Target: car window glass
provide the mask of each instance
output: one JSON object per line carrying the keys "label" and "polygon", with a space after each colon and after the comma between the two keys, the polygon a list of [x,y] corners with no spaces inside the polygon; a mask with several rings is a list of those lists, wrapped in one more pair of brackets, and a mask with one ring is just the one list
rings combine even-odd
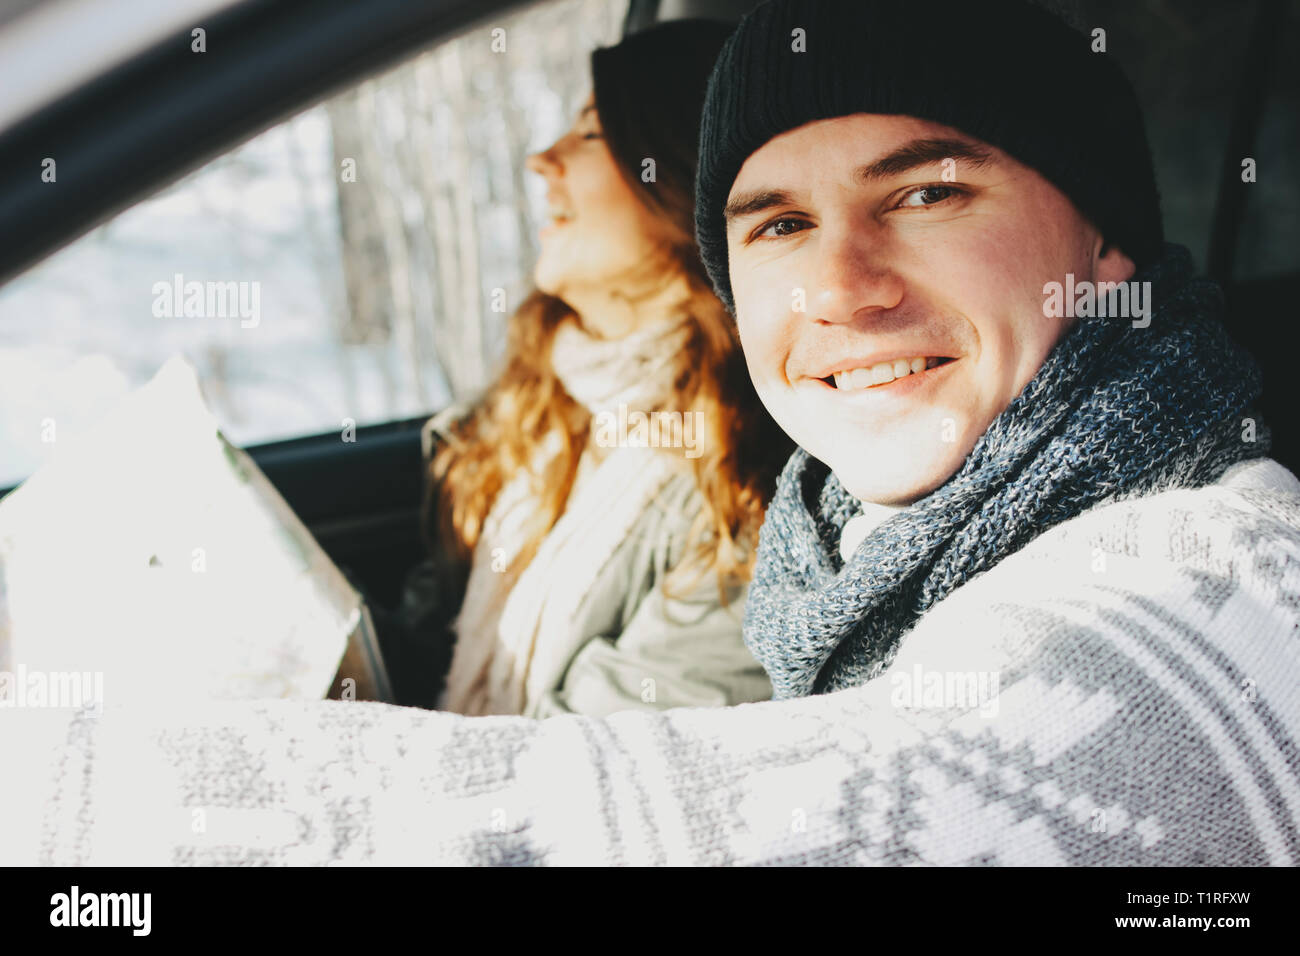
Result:
{"label": "car window glass", "polygon": [[120,214],[0,289],[0,488],[15,484],[46,460],[57,440],[93,426],[118,397],[149,380],[169,354],[181,351],[197,367],[208,400],[228,438],[242,445],[421,415],[482,390],[503,353],[505,318],[526,292],[544,208],[543,184],[525,170],[524,158],[562,133],[590,88],[588,51],[617,41],[627,5],[624,0],[546,0],[482,24],[275,126]]}

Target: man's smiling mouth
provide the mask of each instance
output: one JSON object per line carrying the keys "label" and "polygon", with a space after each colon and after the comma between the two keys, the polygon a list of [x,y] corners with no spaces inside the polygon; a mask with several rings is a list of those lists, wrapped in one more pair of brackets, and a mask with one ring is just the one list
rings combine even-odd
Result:
{"label": "man's smiling mouth", "polygon": [[840,370],[818,380],[837,390],[852,391],[886,387],[898,380],[920,374],[955,361],[953,357],[931,356],[916,356],[877,363],[869,367],[862,367]]}

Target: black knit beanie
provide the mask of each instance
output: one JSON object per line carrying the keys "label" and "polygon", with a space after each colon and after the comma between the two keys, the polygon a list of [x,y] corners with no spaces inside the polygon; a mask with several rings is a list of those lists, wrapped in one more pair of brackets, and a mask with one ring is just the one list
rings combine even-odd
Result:
{"label": "black knit beanie", "polygon": [[896,0],[769,0],[746,16],[722,50],[709,80],[701,123],[695,218],[700,253],[719,297],[734,314],[722,212],[732,185],[745,159],[773,137],[813,121],[857,113],[902,114],[948,125],[1002,150],[1050,180],[1115,245],[1142,267],[1158,258],[1163,241],[1159,200],[1142,116],[1133,90],[1110,52],[1092,52],[1093,39],[1037,5],[1021,0],[929,0],[920,4]]}
{"label": "black knit beanie", "polygon": [[[698,150],[697,137],[704,94],[712,64],[732,30],[731,24],[703,19],[678,19],[650,26],[621,40],[616,46],[597,48],[591,55],[593,95],[607,145],[623,172],[640,169],[643,158],[653,157],[656,163],[656,181],[675,188],[657,190],[640,181],[632,181],[639,196],[668,217],[681,230],[684,245],[693,243],[693,191]],[[680,135],[665,135],[666,131],[680,131]]]}

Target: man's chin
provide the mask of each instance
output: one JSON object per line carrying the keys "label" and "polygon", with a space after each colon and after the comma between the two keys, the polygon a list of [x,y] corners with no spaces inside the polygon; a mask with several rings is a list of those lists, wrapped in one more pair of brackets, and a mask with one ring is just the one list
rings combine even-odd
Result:
{"label": "man's chin", "polygon": [[879,460],[827,461],[840,482],[850,494],[861,500],[889,506],[903,506],[913,503],[941,486],[957,471],[959,466],[951,466],[945,461],[921,462],[899,458],[897,465],[882,465]]}

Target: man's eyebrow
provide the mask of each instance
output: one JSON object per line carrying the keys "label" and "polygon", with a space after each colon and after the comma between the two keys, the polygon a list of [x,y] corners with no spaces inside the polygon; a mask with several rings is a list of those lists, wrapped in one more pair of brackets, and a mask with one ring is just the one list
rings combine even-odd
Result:
{"label": "man's eyebrow", "polygon": [[[963,162],[978,168],[997,161],[992,151],[975,143],[950,138],[912,140],[875,161],[860,167],[854,171],[854,181],[863,184],[908,172],[926,165],[948,159]],[[733,221],[774,207],[795,204],[791,192],[779,189],[762,188],[737,193],[725,203],[723,214],[724,222],[729,225]]]}
{"label": "man's eyebrow", "polygon": [[755,214],[776,206],[789,205],[793,203],[791,194],[782,190],[758,189],[738,193],[729,199],[724,207],[723,214],[724,222],[730,224],[733,220]]}
{"label": "man's eyebrow", "polygon": [[996,160],[992,151],[975,143],[950,138],[912,140],[882,157],[855,170],[854,181],[863,184],[908,172],[923,166],[949,159],[978,167],[988,165]]}

